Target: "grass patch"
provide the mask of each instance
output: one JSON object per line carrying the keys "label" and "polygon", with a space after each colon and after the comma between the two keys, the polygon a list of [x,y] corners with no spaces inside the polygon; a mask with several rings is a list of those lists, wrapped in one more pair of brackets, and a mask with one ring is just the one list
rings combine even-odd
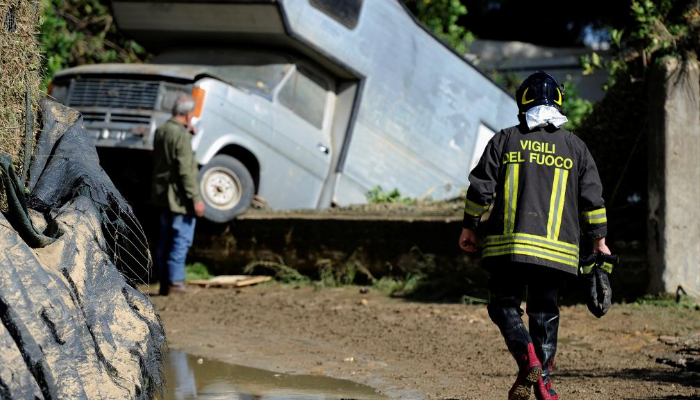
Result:
{"label": "grass patch", "polygon": [[321,259],[316,262],[316,265],[319,271],[319,279],[313,283],[318,287],[336,287],[350,285],[354,284],[358,271],[357,264],[349,262],[342,265],[334,267],[331,259]]}
{"label": "grass patch", "polygon": [[[39,88],[41,83],[41,55],[37,43],[37,37],[40,3],[36,0],[12,1],[0,0],[0,126],[0,152],[11,157],[15,171],[22,177],[25,159],[33,152],[35,129],[37,125],[37,115],[38,101],[41,95]],[[0,196],[0,205],[4,211],[7,205],[4,190]]]}
{"label": "grass patch", "polygon": [[199,280],[203,280],[210,279],[214,277],[208,270],[207,266],[200,262],[196,262],[192,264],[187,264],[185,267],[186,281]]}
{"label": "grass patch", "polygon": [[419,272],[414,272],[416,273],[406,275],[406,278],[401,278],[383,277],[373,282],[372,287],[379,291],[394,297],[404,297],[409,296],[416,291],[425,277],[425,275]]}
{"label": "grass patch", "polygon": [[344,263],[339,265],[334,265],[331,259],[319,259],[316,264],[319,272],[319,279],[311,282],[317,288],[341,287],[361,283],[357,281],[369,282],[374,289],[393,297],[404,297],[409,296],[414,293],[426,276],[421,271],[416,271],[409,273],[404,277],[383,277],[378,279],[373,276],[370,271],[359,262],[351,259]]}
{"label": "grass patch", "polygon": [[662,293],[657,295],[646,295],[636,300],[634,304],[659,307],[671,308],[690,309],[700,310],[700,305],[689,296],[679,293],[678,294],[672,293]]}
{"label": "grass patch", "polygon": [[301,285],[307,285],[311,283],[311,279],[308,277],[298,272],[297,270],[286,265],[280,259],[280,262],[266,261],[255,261],[248,264],[244,269],[244,273],[248,274],[252,274],[257,267],[261,267],[273,271],[275,274],[275,279],[283,283]]}
{"label": "grass patch", "polygon": [[317,259],[315,263],[317,273],[309,272],[306,276],[296,269],[285,264],[284,260],[280,255],[276,256],[277,261],[259,260],[250,263],[243,269],[246,274],[260,273],[261,268],[271,271],[278,283],[300,286],[312,286],[316,289],[332,288],[355,285],[368,287],[392,297],[412,298],[417,300],[446,301],[461,302],[465,304],[484,304],[489,303],[481,291],[468,290],[478,286],[462,270],[454,271],[439,267],[434,255],[421,252],[420,248],[414,246],[410,251],[412,256],[406,259],[401,266],[395,267],[387,262],[386,271],[381,277],[375,277],[358,257],[354,254],[342,261],[325,258]]}

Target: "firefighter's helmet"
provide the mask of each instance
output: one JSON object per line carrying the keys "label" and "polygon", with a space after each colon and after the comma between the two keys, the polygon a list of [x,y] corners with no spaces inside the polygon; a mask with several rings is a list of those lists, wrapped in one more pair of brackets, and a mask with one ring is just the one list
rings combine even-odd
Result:
{"label": "firefighter's helmet", "polygon": [[519,87],[516,92],[516,99],[518,107],[520,113],[524,113],[535,106],[546,105],[555,107],[559,110],[561,110],[563,91],[554,77],[542,71],[537,71],[526,78]]}

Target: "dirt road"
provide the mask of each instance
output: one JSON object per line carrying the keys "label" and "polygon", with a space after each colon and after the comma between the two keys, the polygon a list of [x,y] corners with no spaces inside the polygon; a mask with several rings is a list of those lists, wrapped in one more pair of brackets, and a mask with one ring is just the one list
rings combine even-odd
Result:
{"label": "dirt road", "polygon": [[[485,306],[414,302],[391,298],[372,290],[364,294],[355,286],[316,290],[312,287],[295,288],[278,284],[239,289],[195,289],[183,294],[152,298],[165,326],[169,347],[198,356],[280,372],[323,375],[353,380],[370,386],[396,399],[504,399],[515,374],[515,365],[497,329],[488,318]],[[677,349],[658,340],[662,336],[685,338],[700,333],[700,310],[614,304],[610,313],[601,319],[594,318],[584,305],[563,307],[554,384],[563,399],[593,400],[608,399],[700,399],[700,374],[657,363],[655,359],[673,354]]]}

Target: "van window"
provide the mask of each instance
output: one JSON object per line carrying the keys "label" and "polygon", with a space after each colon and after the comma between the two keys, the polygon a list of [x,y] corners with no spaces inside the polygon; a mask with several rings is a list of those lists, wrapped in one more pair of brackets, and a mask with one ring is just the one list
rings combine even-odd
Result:
{"label": "van window", "polygon": [[279,93],[279,102],[313,125],[320,129],[323,127],[323,121],[327,97],[328,85],[323,79],[311,72],[303,68],[296,70],[293,76],[291,76]]}
{"label": "van window", "polygon": [[194,69],[198,75],[211,75],[233,85],[241,87],[271,100],[272,93],[287,73],[291,66],[289,58],[284,55],[275,53],[233,49],[211,48],[203,49],[179,49],[165,52],[157,56],[152,60],[152,64],[177,65]]}
{"label": "van window", "polygon": [[310,0],[311,5],[319,9],[345,26],[350,29],[354,29],[358,22],[363,0]]}
{"label": "van window", "polygon": [[287,72],[290,66],[289,64],[273,64],[269,65],[246,65],[214,66],[208,67],[212,73],[223,80],[236,86],[240,86],[251,91],[270,98],[272,92],[280,81],[281,81]]}

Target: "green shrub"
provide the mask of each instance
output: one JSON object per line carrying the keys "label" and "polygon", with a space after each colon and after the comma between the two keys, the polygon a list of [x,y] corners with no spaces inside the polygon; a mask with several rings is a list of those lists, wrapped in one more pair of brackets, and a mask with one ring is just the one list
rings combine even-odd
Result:
{"label": "green shrub", "polygon": [[372,204],[383,203],[398,203],[411,204],[413,201],[413,199],[406,197],[402,197],[400,193],[396,188],[389,192],[384,191],[381,186],[376,186],[370,190],[367,194],[368,202]]}
{"label": "green shrub", "polygon": [[186,277],[186,281],[199,280],[203,280],[210,279],[214,277],[214,275],[210,274],[208,270],[207,266],[200,262],[194,262],[196,263],[186,265],[185,268]]}

